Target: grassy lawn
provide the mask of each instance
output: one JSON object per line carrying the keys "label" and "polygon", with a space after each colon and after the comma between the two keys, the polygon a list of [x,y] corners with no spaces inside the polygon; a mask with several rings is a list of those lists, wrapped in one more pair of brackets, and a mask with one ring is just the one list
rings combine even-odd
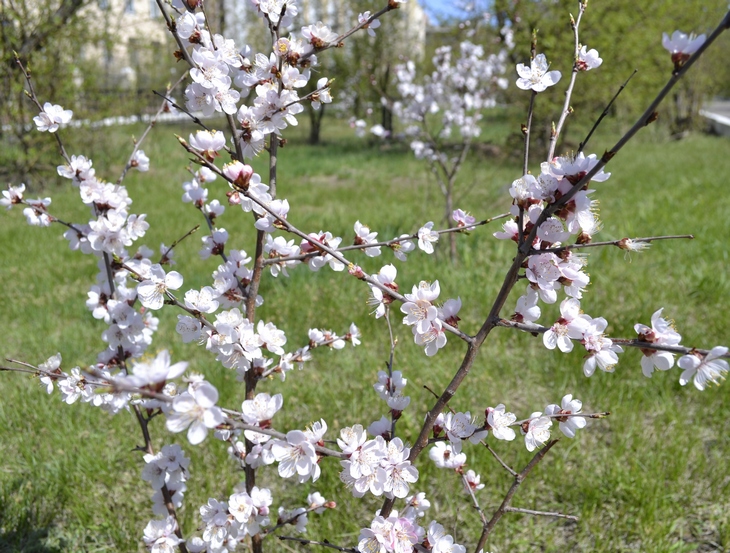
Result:
{"label": "grassy lawn", "polygon": [[[574,440],[562,439],[519,490],[513,506],[578,514],[580,523],[507,514],[498,525],[486,549],[499,552],[546,551],[730,551],[729,386],[700,391],[679,385],[678,369],[646,379],[641,372],[639,351],[625,352],[614,373],[583,377],[581,349],[567,355],[545,350],[539,338],[497,328],[483,349],[467,381],[450,404],[454,409],[476,413],[501,402],[523,417],[570,393],[583,400],[585,411],[612,411],[612,417],[593,423]],[[730,196],[726,182],[730,169],[730,140],[697,135],[681,142],[667,142],[651,128],[611,163],[612,179],[596,186],[604,225],[599,240],[693,232],[695,241],[660,241],[647,252],[629,256],[617,248],[592,250],[588,267],[593,281],[582,304],[587,314],[607,317],[611,336],[632,337],[635,322],[647,323],[656,308],[675,320],[687,346],[729,345]],[[137,551],[150,514],[151,490],[139,477],[144,463],[134,448],[142,442],[137,424],[127,412],[112,417],[85,404],[66,405],[24,375],[0,373],[0,551]],[[285,404],[274,425],[285,432],[324,417],[332,440],[341,427],[377,420],[386,410],[371,387],[388,354],[387,327],[368,314],[366,286],[347,275],[298,267],[289,279],[265,277],[261,291],[266,301],[258,315],[286,330],[291,350],[305,344],[310,326],[344,331],[352,320],[363,330],[363,346],[338,352],[317,350],[306,370],[260,385],[260,391],[285,394]],[[314,147],[302,144],[303,128],[281,152],[278,190],[293,205],[288,219],[309,233],[322,229],[351,240],[353,223],[358,219],[387,238],[414,231],[431,219],[440,227],[441,199],[425,168],[404,146],[380,147],[351,137],[349,129],[332,125],[324,130],[325,145]],[[0,216],[1,267],[0,272],[0,355],[38,364],[60,350],[66,367],[94,362],[104,325],[92,319],[83,302],[96,271],[93,258],[69,251],[59,229],[28,228],[18,209]],[[386,251],[381,258],[354,257],[368,272],[395,262],[402,290],[423,279],[440,281],[443,298],[462,297],[461,329],[473,335],[482,322],[512,257],[511,246],[492,238],[496,225],[459,238],[459,264],[452,267],[443,251],[432,257],[416,252],[403,264]],[[155,249],[162,241],[168,244],[202,221],[192,206],[180,202],[185,158],[172,133],[187,135],[188,128],[159,126],[144,148],[153,163],[149,174],[131,174],[126,181],[137,213],[147,213],[152,228],[141,242]],[[323,459],[321,480],[300,485],[278,479],[275,466],[264,470],[259,480],[274,491],[274,506],[296,507],[314,490],[338,502],[338,510],[311,516],[307,537],[351,547],[380,504],[380,499],[354,500],[339,481],[336,461]],[[397,325],[396,368],[406,375],[411,403],[398,428],[405,441],[412,441],[433,398],[423,387],[441,391],[456,370],[465,348],[455,337],[432,359],[412,342],[410,328]],[[180,443],[193,462],[181,519],[187,535],[199,525],[198,507],[210,497],[227,498],[242,476],[221,443],[208,438],[204,446],[192,447],[182,435],[170,435],[159,418],[151,427],[156,444]],[[435,518],[471,551],[481,526],[455,474],[437,470],[424,454],[417,463],[421,487],[433,503],[426,520]],[[510,203],[506,188],[520,174],[519,163],[473,155],[461,174],[461,190],[468,191],[456,203],[482,219],[505,211]],[[160,328],[150,352],[170,348],[174,361],[185,360],[219,388],[223,406],[239,409],[244,387],[200,346],[181,343],[174,330],[177,312],[170,308],[160,311]],[[487,514],[498,506],[511,480],[486,451],[469,446],[469,467],[479,472],[486,487],[477,494]],[[142,129],[131,128],[93,138],[97,174],[114,181],[129,150],[129,135]],[[176,254],[185,289],[207,285],[218,262],[198,259],[199,235],[182,243]],[[67,221],[85,222],[89,214],[70,185],[51,180],[42,194],[53,196],[52,212]],[[228,246],[251,250],[251,218],[229,208],[219,223],[232,234]],[[531,457],[519,440],[492,444],[510,465],[521,468]],[[593,151],[604,152],[615,135],[593,138]],[[210,186],[211,195],[223,200],[227,187],[218,181]],[[544,310],[543,323],[555,321],[556,305]],[[268,550],[297,549],[271,539]],[[496,121],[494,137],[503,133],[505,121]],[[255,165],[266,183],[263,158]],[[69,153],[88,153],[69,143]]]}

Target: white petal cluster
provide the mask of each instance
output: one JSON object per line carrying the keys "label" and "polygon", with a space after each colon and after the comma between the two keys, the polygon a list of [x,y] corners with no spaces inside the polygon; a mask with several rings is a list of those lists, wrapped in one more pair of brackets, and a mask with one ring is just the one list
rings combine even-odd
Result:
{"label": "white petal cluster", "polygon": [[434,553],[466,553],[466,548],[459,544],[455,543],[453,537],[445,532],[443,526],[435,521],[431,521],[426,529],[417,523],[418,516],[422,514],[408,506],[400,515],[397,511],[392,511],[389,517],[375,516],[369,528],[361,529],[357,549],[362,553],[408,553],[413,550],[430,551]]}
{"label": "white petal cluster", "polygon": [[[642,341],[654,344],[668,346],[676,346],[680,344],[681,340],[681,336],[671,325],[671,323],[662,317],[663,308],[656,311],[651,318],[651,327],[641,324],[636,324],[634,328],[638,335],[638,339]],[[674,356],[671,352],[656,350],[647,348],[642,350],[643,356],[641,360],[641,366],[644,375],[650,378],[655,369],[665,371],[671,369],[674,365]]]}
{"label": "white petal cluster", "polygon": [[45,131],[53,133],[57,131],[60,125],[65,125],[71,121],[73,114],[72,110],[65,110],[59,105],[54,105],[48,102],[45,102],[42,110],[37,117],[36,115],[33,119],[38,131],[45,132]]}
{"label": "white petal cluster", "polygon": [[560,80],[562,74],[558,71],[549,71],[549,66],[545,55],[541,53],[536,55],[532,60],[529,67],[523,64],[517,64],[516,68],[519,78],[516,83],[517,87],[523,90],[531,90],[535,92],[541,92],[554,85]]}
{"label": "white petal cluster", "polygon": [[418,470],[407,460],[411,449],[405,446],[399,437],[387,442],[380,434],[371,440],[367,440],[365,431],[361,425],[341,429],[338,445],[349,458],[340,462],[344,470],[340,473],[340,478],[351,490],[355,497],[362,497],[368,492],[378,496],[405,498],[408,494],[411,484],[418,480]]}
{"label": "white petal cluster", "polygon": [[218,390],[211,384],[204,381],[197,381],[190,384],[187,391],[174,398],[170,411],[167,415],[167,429],[172,432],[180,432],[188,428],[187,438],[191,444],[196,445],[200,443],[206,438],[208,430],[214,428],[223,423],[225,417],[220,407],[216,406],[218,399]]}

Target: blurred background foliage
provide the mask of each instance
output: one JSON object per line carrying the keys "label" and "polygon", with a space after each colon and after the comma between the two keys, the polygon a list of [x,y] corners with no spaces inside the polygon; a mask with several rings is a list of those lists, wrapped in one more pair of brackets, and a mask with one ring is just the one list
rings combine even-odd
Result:
{"label": "blurred background foliage", "polygon": [[[47,169],[48,143],[28,131],[36,110],[24,96],[22,76],[12,58],[15,50],[32,69],[39,97],[74,110],[76,118],[98,120],[111,115],[131,115],[151,112],[158,103],[151,90],[160,90],[179,73],[169,39],[142,40],[139,36],[139,16],[130,24],[126,18],[131,0],[0,0],[0,120],[1,124],[0,179],[35,185],[39,174]],[[552,68],[562,71],[564,82],[540,94],[533,133],[538,147],[548,139],[551,123],[559,114],[573,59],[573,38],[569,13],[578,14],[578,2],[562,0],[476,0],[462,12],[456,0],[446,16],[436,17],[431,9],[424,36],[414,32],[413,6],[383,18],[376,39],[359,32],[342,47],[322,54],[310,89],[322,75],[333,79],[335,103],[318,112],[309,109],[309,142],[316,145],[327,117],[364,118],[398,134],[398,124],[379,98],[395,96],[394,66],[411,58],[424,72],[432,70],[431,57],[436,47],[468,40],[483,45],[488,53],[504,48],[504,31],[511,29],[516,45],[509,53],[510,65],[528,62],[531,31],[538,29],[538,51],[546,53]],[[558,152],[575,148],[597,115],[636,68],[636,74],[611,110],[610,119],[621,128],[627,128],[662,85],[671,70],[666,51],[661,46],[661,33],[679,29],[685,32],[708,33],[727,9],[726,2],[646,0],[615,0],[611,2],[591,2],[581,23],[581,42],[598,50],[605,63],[597,70],[579,76],[572,102],[575,113],[569,117]],[[683,80],[661,110],[659,124],[671,135],[679,137],[706,124],[697,114],[707,98],[730,96],[730,65],[724,60],[730,45],[730,37],[723,36],[688,80]],[[312,14],[342,32],[356,20],[357,13],[378,10],[383,1],[303,0],[299,26]],[[234,5],[246,14],[234,31],[223,16],[230,0],[207,0],[210,20],[219,24],[258,51],[266,50],[268,39],[249,2],[240,0]],[[497,100],[512,113],[525,113],[529,94],[515,93],[514,76],[508,68],[509,87]],[[522,138],[517,124],[498,150],[508,155],[513,149],[518,156]],[[89,132],[79,134],[90,156],[103,145]],[[147,19],[164,32],[164,22],[154,16],[153,1]],[[112,55],[119,42],[126,44],[125,60]]]}

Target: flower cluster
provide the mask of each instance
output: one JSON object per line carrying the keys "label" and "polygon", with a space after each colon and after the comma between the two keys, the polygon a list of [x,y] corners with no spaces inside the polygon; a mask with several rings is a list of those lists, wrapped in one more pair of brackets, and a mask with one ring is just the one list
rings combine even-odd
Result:
{"label": "flower cluster", "polygon": [[368,491],[376,496],[384,495],[389,498],[406,498],[410,489],[410,485],[418,480],[418,471],[408,459],[410,448],[406,447],[399,437],[386,442],[382,435],[376,435],[374,439],[368,440],[365,429],[358,424],[351,427],[343,428],[337,441],[339,447],[349,458],[340,462],[344,470],[340,473],[340,478],[356,497],[362,497]]}
{"label": "flower cluster", "polygon": [[445,532],[443,526],[435,521],[431,521],[425,529],[417,523],[418,517],[422,516],[430,504],[421,500],[416,509],[410,505],[401,513],[394,511],[386,518],[378,515],[373,520],[369,528],[361,530],[357,549],[362,553],[408,553],[414,550],[438,553],[466,553],[466,548],[462,545],[455,543],[453,537]]}

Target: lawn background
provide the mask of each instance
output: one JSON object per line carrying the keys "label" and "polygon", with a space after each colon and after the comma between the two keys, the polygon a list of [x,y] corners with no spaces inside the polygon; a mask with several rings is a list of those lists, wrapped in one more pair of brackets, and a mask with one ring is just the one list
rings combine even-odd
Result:
{"label": "lawn background", "polygon": [[[625,352],[614,373],[583,377],[581,349],[567,355],[545,350],[540,339],[505,329],[496,329],[481,352],[467,381],[450,404],[455,410],[477,412],[501,402],[522,417],[570,393],[583,400],[585,411],[612,411],[610,419],[595,421],[574,440],[562,439],[519,491],[512,505],[578,514],[580,523],[510,514],[501,520],[487,546],[488,551],[730,551],[729,387],[722,386],[701,392],[678,384],[678,368],[648,380],[640,372],[638,351]],[[730,140],[700,135],[670,142],[658,127],[648,129],[610,164],[611,180],[596,185],[603,227],[599,240],[692,232],[696,240],[656,243],[647,253],[628,255],[616,248],[592,250],[588,267],[592,283],[581,305],[588,314],[607,317],[611,336],[631,338],[635,322],[647,323],[656,308],[675,321],[685,344],[708,348],[728,341],[730,286],[728,271]],[[49,398],[36,379],[0,373],[0,551],[140,551],[142,530],[149,519],[151,490],[141,479],[140,432],[127,412],[113,417],[85,404],[64,405],[56,392]],[[296,268],[289,279],[265,277],[261,290],[266,302],[257,314],[287,331],[289,350],[305,344],[309,326],[344,331],[353,320],[363,331],[363,346],[338,352],[317,350],[305,370],[261,385],[259,391],[285,394],[284,410],[275,417],[275,428],[287,431],[324,417],[334,440],[340,427],[377,420],[386,410],[371,387],[389,352],[385,323],[368,315],[366,286],[345,274]],[[381,145],[354,138],[344,125],[328,124],[320,147],[303,144],[306,128],[294,129],[280,156],[278,194],[291,202],[290,220],[305,231],[328,230],[349,242],[357,219],[387,238],[414,231],[431,219],[440,227],[441,199],[423,164],[415,160],[405,144]],[[92,363],[101,348],[102,323],[93,320],[83,303],[96,271],[94,259],[69,250],[59,228],[28,228],[18,208],[0,216],[1,267],[0,272],[0,355],[39,363],[60,350],[65,368]],[[459,238],[459,264],[452,267],[443,252],[431,257],[415,251],[404,264],[387,251],[379,259],[351,256],[369,272],[393,261],[398,268],[398,281],[404,291],[421,279],[440,280],[443,298],[462,297],[461,329],[475,334],[512,258],[512,247],[490,236],[500,227],[493,225]],[[152,161],[150,172],[126,177],[134,212],[147,213],[151,228],[140,242],[156,249],[160,242],[169,243],[203,220],[189,204],[181,204],[185,157],[172,133],[188,134],[190,127],[158,126],[144,148]],[[274,506],[298,507],[312,490],[338,501],[338,510],[311,517],[307,537],[355,546],[360,527],[367,525],[381,500],[353,500],[339,481],[336,461],[324,459],[320,481],[302,485],[281,481],[271,466],[259,481],[274,490]],[[404,372],[412,402],[399,425],[399,435],[411,441],[433,399],[423,386],[441,391],[458,366],[465,346],[454,338],[432,359],[412,343],[410,329],[399,325],[395,368]],[[210,438],[195,448],[182,435],[170,435],[160,419],[152,427],[156,445],[180,443],[193,462],[181,518],[187,535],[200,523],[197,508],[211,497],[226,498],[243,475],[227,457],[225,445]],[[471,550],[479,533],[479,521],[455,475],[435,469],[425,454],[416,462],[422,477],[414,490],[425,491],[433,504],[426,521],[435,518]],[[473,154],[460,176],[460,187],[470,192],[455,203],[482,219],[508,209],[507,185],[520,174],[519,161]],[[234,373],[218,366],[204,348],[181,343],[174,330],[177,312],[169,308],[159,313],[160,327],[150,353],[168,347],[174,360],[186,360],[220,389],[222,405],[238,409],[244,392]],[[115,181],[140,126],[88,135],[77,143],[64,131],[69,153],[92,153],[98,176]],[[469,466],[481,474],[486,487],[477,494],[487,513],[498,506],[511,480],[485,451],[469,447]],[[176,269],[186,276],[183,291],[208,284],[218,261],[198,259],[200,233],[178,247]],[[52,212],[67,221],[85,222],[89,215],[72,186],[51,177],[41,195],[53,196]],[[252,250],[251,217],[229,207],[219,223],[232,234],[228,246]],[[531,457],[519,440],[492,444],[513,467],[523,466]],[[504,115],[496,114],[483,140],[494,142],[513,131]],[[609,127],[593,139],[589,151],[603,152],[618,136]],[[219,180],[210,186],[211,196],[224,200],[226,186]],[[541,323],[555,320],[558,306],[545,309]],[[299,549],[270,539],[267,550]],[[263,158],[254,165],[267,183]]]}

